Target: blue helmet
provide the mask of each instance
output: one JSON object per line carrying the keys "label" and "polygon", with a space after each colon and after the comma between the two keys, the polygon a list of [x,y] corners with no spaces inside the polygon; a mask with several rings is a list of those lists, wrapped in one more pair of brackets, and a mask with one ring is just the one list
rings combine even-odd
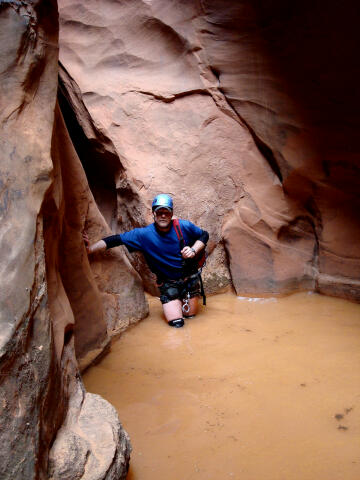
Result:
{"label": "blue helmet", "polygon": [[152,210],[155,211],[160,208],[165,208],[172,211],[173,209],[173,201],[169,194],[158,194],[154,199],[152,203]]}

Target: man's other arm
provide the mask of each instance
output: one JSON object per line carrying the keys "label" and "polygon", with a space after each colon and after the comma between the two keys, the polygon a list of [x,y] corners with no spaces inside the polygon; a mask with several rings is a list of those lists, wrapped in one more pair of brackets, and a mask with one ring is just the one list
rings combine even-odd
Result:
{"label": "man's other arm", "polygon": [[181,251],[182,257],[185,258],[192,258],[196,256],[203,248],[205,248],[207,242],[209,238],[209,235],[207,231],[203,230],[201,235],[199,239],[196,240],[192,246],[185,246]]}

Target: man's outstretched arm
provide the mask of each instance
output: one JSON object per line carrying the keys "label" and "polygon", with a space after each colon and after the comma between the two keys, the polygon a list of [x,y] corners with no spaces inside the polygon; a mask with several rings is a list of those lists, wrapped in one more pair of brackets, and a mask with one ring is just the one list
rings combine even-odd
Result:
{"label": "man's outstretched arm", "polygon": [[84,240],[85,246],[88,254],[94,254],[92,253],[102,252],[106,250],[123,244],[120,235],[113,235],[104,238],[90,245],[90,241],[86,232],[83,232],[82,236]]}
{"label": "man's outstretched arm", "polygon": [[105,242],[103,241],[105,240],[99,240],[99,241],[91,245],[86,246],[87,253],[89,254],[93,254],[93,253],[105,251],[107,247]]}

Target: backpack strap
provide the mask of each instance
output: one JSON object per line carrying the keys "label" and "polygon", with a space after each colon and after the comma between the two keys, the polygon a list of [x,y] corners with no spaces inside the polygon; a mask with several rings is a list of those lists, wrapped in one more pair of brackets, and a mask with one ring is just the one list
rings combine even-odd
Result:
{"label": "backpack strap", "polygon": [[185,246],[185,240],[184,240],[180,225],[179,220],[180,219],[173,219],[173,225],[180,244],[182,250]]}

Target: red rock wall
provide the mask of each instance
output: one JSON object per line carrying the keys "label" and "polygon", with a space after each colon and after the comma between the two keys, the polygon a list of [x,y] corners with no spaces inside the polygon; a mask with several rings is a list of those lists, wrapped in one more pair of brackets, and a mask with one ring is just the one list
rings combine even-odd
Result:
{"label": "red rock wall", "polygon": [[[62,398],[64,389],[61,362],[57,362],[53,346],[54,341],[48,304],[44,257],[42,204],[45,194],[51,183],[52,162],[50,154],[54,106],[56,101],[58,60],[57,37],[58,36],[56,3],[36,1],[32,2],[1,2],[0,7],[0,97],[1,101],[0,118],[1,139],[0,158],[0,240],[1,244],[0,335],[0,427],[1,437],[0,464],[0,477],[7,480],[25,478],[29,479],[46,478],[48,448],[56,430],[62,422],[66,408],[66,398],[58,403],[58,397]],[[63,358],[66,363],[67,351]]]}
{"label": "red rock wall", "polygon": [[[147,306],[139,278],[122,252],[95,260],[89,265],[81,234],[85,224],[89,230],[104,234],[110,230],[96,205],[56,104],[58,84],[58,19],[56,2],[38,0],[30,2],[0,2],[0,128],[1,132],[0,171],[0,240],[1,244],[0,337],[0,478],[6,480],[83,478],[91,467],[93,478],[117,479],[126,477],[130,450],[129,438],[121,426],[114,409],[101,398],[85,392],[80,377],[78,360],[82,369],[101,354],[112,336],[147,314]],[[102,425],[111,426],[111,433],[102,429]],[[101,450],[100,444],[106,445],[106,451]]]}
{"label": "red rock wall", "polygon": [[[355,2],[347,1],[340,8],[337,2],[288,3],[281,0],[269,3],[218,1],[203,1],[207,30],[204,35],[209,62],[218,74],[222,91],[238,116],[248,126],[260,151],[274,173],[280,194],[284,200],[285,210],[274,204],[271,195],[259,195],[259,188],[250,194],[256,205],[251,206],[251,222],[244,214],[249,214],[249,205],[240,203],[223,231],[235,262],[232,267],[233,277],[239,278],[237,290],[291,291],[296,283],[302,288],[313,285],[320,292],[359,299],[359,244],[352,239],[359,237],[359,150],[357,138],[357,120],[360,101],[356,81],[360,66],[355,50],[359,40],[358,28],[360,13]],[[246,267],[248,254],[255,263],[259,256],[249,245],[253,238],[263,254],[262,265],[255,269]],[[265,233],[263,224],[252,222],[256,217],[263,219],[269,232]],[[241,239],[245,236],[247,246],[243,249]]]}
{"label": "red rock wall", "polygon": [[[80,5],[72,0],[60,0],[60,59],[78,86],[92,120],[111,142],[140,198],[149,206],[152,196],[160,191],[173,193],[177,215],[191,219],[210,231],[212,255],[206,272],[207,285],[215,291],[230,282],[222,243],[226,246],[233,285],[239,294],[287,293],[301,288],[359,299],[359,245],[352,240],[359,234],[358,205],[359,158],[356,138],[359,101],[355,81],[359,67],[356,52],[359,15],[355,2],[346,1],[341,10],[336,2],[289,3],[282,0],[266,3],[226,0],[180,1],[159,0],[103,3],[101,10],[95,0]],[[120,220],[115,229],[121,231],[126,227]]]}
{"label": "red rock wall", "polygon": [[[85,227],[92,239],[149,222],[151,197],[162,190],[174,195],[177,215],[191,219],[211,232],[210,257],[206,273],[207,291],[218,291],[232,282],[238,294],[286,293],[303,288],[360,300],[358,111],[360,100],[356,82],[359,75],[358,37],[359,11],[354,1],[301,3],[204,0],[200,2],[172,0],[109,2],[60,0],[61,28],[60,110],[56,105],[58,65],[58,22],[56,1],[0,1],[0,144],[0,240],[2,253],[0,275],[0,428],[1,432],[0,477],[6,479],[83,478],[91,470],[97,478],[125,478],[129,454],[129,441],[112,408],[100,398],[84,391],[79,373],[106,349],[110,338],[148,313],[140,281],[122,247],[88,261],[80,234]],[[111,435],[100,429],[104,416],[112,426]]]}
{"label": "red rock wall", "polygon": [[[48,253],[47,262],[49,269],[49,276],[54,273],[58,278],[54,285],[61,285],[70,305],[75,320],[73,327],[64,325],[67,335],[74,331],[76,354],[81,368],[85,367],[104,350],[109,343],[111,337],[123,331],[129,324],[147,316],[148,309],[140,279],[121,250],[114,251],[91,258],[91,266],[85,250],[82,235],[85,228],[91,235],[101,237],[112,234],[98,208],[88,185],[84,171],[71,142],[59,108],[56,108],[52,149],[55,180],[46,200],[44,211],[46,211],[45,244]],[[62,297],[55,287],[54,303]]]}

